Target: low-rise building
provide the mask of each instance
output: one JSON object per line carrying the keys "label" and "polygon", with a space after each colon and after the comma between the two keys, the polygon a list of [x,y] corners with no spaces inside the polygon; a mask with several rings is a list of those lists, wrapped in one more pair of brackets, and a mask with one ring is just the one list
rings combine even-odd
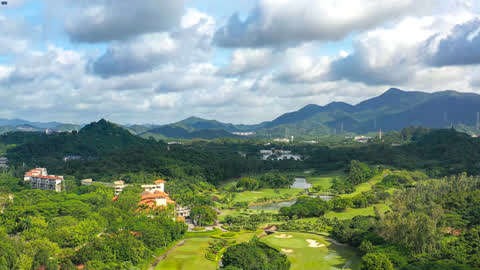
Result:
{"label": "low-rise building", "polygon": [[126,186],[124,181],[120,180],[116,181],[114,181],[114,184],[115,196],[121,195],[120,194]]}
{"label": "low-rise building", "polygon": [[185,218],[190,216],[190,211],[192,210],[188,207],[186,207],[178,205],[175,209],[175,212],[178,217],[183,217]]}
{"label": "low-rise building", "polygon": [[256,134],[255,132],[232,132],[232,134],[239,136],[252,136]]}
{"label": "low-rise building", "polygon": [[46,168],[35,168],[25,173],[24,177],[24,181],[29,182],[33,189],[51,190],[53,191],[60,192],[64,189],[63,176],[48,175]]}
{"label": "low-rise building", "polygon": [[285,150],[274,149],[270,150],[259,150],[262,155],[262,159],[265,160],[286,160],[290,159],[297,160],[301,160],[301,156],[299,155],[294,154],[289,150]]}
{"label": "low-rise building", "polygon": [[68,155],[63,158],[64,162],[66,162],[74,160],[81,160],[82,158],[81,156],[77,155]]}
{"label": "low-rise building", "polygon": [[93,184],[93,179],[82,179],[81,181],[81,185],[84,186],[89,186]]}
{"label": "low-rise building", "polygon": [[372,137],[362,136],[355,136],[354,139],[354,141],[361,143],[367,143],[371,138]]}
{"label": "low-rise building", "polygon": [[0,168],[7,168],[8,166],[8,159],[5,157],[0,157]]}

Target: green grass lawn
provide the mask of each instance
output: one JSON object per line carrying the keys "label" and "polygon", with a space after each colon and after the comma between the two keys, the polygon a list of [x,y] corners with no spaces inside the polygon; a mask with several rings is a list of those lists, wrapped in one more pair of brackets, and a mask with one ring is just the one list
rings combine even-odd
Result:
{"label": "green grass lawn", "polygon": [[[186,238],[183,246],[178,247],[169,254],[166,259],[160,262],[155,269],[162,270],[195,270],[199,269],[204,270],[213,270],[217,269],[218,263],[205,258],[205,252],[213,238],[206,236],[204,237],[198,237]],[[238,242],[244,242],[249,240],[253,237],[254,233],[249,232],[247,233],[239,233],[234,239]]]}
{"label": "green grass lawn", "polygon": [[307,181],[313,185],[316,186],[321,186],[323,190],[327,190],[332,186],[332,182],[334,178],[338,177],[342,178],[345,174],[341,171],[335,171],[325,174],[317,175],[309,177],[307,177]]}
{"label": "green grass lawn", "polygon": [[199,269],[206,270],[215,270],[217,267],[217,263],[213,261],[208,260],[204,257],[205,251],[208,247],[209,243],[212,239],[209,237],[204,237],[202,238],[190,238],[186,239],[184,245],[176,248],[173,252],[168,255],[166,259],[160,262],[155,269],[176,270],[195,270]]}
{"label": "green grass lawn", "polygon": [[[355,250],[347,246],[334,245],[321,236],[313,234],[292,232],[282,233],[284,232],[273,234],[260,239],[261,241],[279,250],[283,249],[292,252],[286,253],[292,264],[290,269],[295,270],[301,270],[316,269],[320,270],[339,269],[359,269],[360,259]],[[325,246],[314,248],[309,246],[307,239],[315,240],[320,244]],[[275,238],[280,234],[292,235],[292,237],[287,239]]]}
{"label": "green grass lawn", "polygon": [[390,209],[388,205],[384,204],[377,204],[366,208],[349,208],[344,211],[340,212],[329,211],[329,212],[325,214],[325,217],[331,219],[336,217],[337,218],[341,220],[348,219],[350,219],[356,216],[375,216],[374,206],[378,208],[380,212],[385,212],[389,210]]}
{"label": "green grass lawn", "polygon": [[388,170],[386,170],[380,174],[373,177],[368,181],[359,185],[355,186],[355,191],[353,192],[354,193],[341,195],[343,197],[353,197],[363,192],[366,192],[372,190],[373,186],[383,180],[383,175],[386,173],[388,173]]}
{"label": "green grass lawn", "polygon": [[301,189],[280,188],[282,189],[262,189],[255,191],[246,191],[238,193],[236,193],[236,198],[235,196],[234,202],[254,202],[261,198],[280,199],[284,198],[285,197],[290,197],[294,196],[303,191],[302,189]]}

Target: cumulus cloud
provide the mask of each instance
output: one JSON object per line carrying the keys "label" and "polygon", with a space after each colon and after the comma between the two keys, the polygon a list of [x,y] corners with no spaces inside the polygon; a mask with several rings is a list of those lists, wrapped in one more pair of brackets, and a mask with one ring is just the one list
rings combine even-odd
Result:
{"label": "cumulus cloud", "polygon": [[65,5],[70,7],[68,16],[65,17],[65,29],[67,33],[73,41],[90,43],[114,41],[115,40],[125,40],[141,34],[165,31],[177,25],[184,11],[185,0],[153,0],[131,1],[103,0],[96,1],[89,0],[85,1],[74,1],[76,3],[60,1]]}
{"label": "cumulus cloud", "polygon": [[276,58],[281,56],[275,54],[272,49],[238,49],[233,51],[231,57],[229,65],[225,67],[218,72],[222,75],[232,76],[245,74],[266,68],[270,66],[275,60]]}
{"label": "cumulus cloud", "polygon": [[281,68],[278,71],[275,79],[282,83],[296,84],[297,83],[313,83],[325,79],[329,69],[329,66],[332,60],[327,56],[315,56],[314,51],[316,44],[311,43],[309,44],[305,44],[301,46],[287,49],[282,54]]}
{"label": "cumulus cloud", "polygon": [[261,0],[258,5],[244,21],[236,14],[232,15],[226,25],[220,28],[215,35],[216,44],[225,47],[258,47],[293,43],[316,40],[325,41],[336,41],[342,39],[352,32],[366,30],[391,20],[405,15],[409,12],[424,10],[428,7],[433,9],[432,1],[397,0],[356,1],[344,0],[327,0],[323,1],[311,0]]}
{"label": "cumulus cloud", "polygon": [[474,20],[455,26],[450,33],[443,35],[439,34],[432,37],[426,45],[433,53],[429,55],[427,51],[426,55],[426,62],[430,65],[439,67],[442,66],[465,65],[471,65],[480,64],[480,19],[474,19]]}
{"label": "cumulus cloud", "polygon": [[91,70],[96,74],[106,78],[109,77],[150,71],[162,64],[173,62],[184,64],[202,60],[209,57],[213,49],[210,45],[210,41],[214,32],[215,22],[213,18],[207,15],[194,10],[189,10],[181,20],[181,26],[179,30],[172,32],[164,32],[160,33],[146,34],[127,42],[118,42],[111,45],[103,55],[102,55],[91,64]]}
{"label": "cumulus cloud", "polygon": [[369,85],[400,85],[408,82],[414,80],[419,70],[423,69],[423,65],[425,52],[425,44],[429,42],[431,36],[437,35],[437,33],[446,31],[458,22],[464,19],[461,17],[453,18],[449,16],[444,17],[440,16],[427,16],[418,18],[407,18],[392,27],[386,28],[378,28],[359,36],[354,42],[354,51],[350,54],[333,61],[330,67],[329,76],[331,80],[348,80],[354,82],[362,82]]}

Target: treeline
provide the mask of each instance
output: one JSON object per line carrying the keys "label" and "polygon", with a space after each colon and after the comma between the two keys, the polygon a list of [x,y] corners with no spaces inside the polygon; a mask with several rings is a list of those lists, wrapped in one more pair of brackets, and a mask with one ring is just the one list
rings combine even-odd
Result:
{"label": "treeline", "polygon": [[272,171],[274,172],[269,172],[264,174],[257,177],[244,177],[240,178],[234,187],[232,191],[244,191],[246,190],[251,191],[256,190],[262,188],[287,188],[291,186],[294,182],[294,177],[290,175],[286,175],[285,173],[281,173],[277,171]]}
{"label": "treeline", "polygon": [[296,147],[295,151],[307,157],[305,161],[307,167],[316,168],[319,170],[336,170],[341,169],[352,160],[357,160],[371,164],[381,164],[410,170],[421,169],[426,170],[431,177],[438,177],[466,172],[470,175],[480,175],[480,166],[477,161],[480,160],[480,138],[473,138],[467,134],[458,132],[452,129],[431,130],[430,131],[420,128],[422,131],[415,135],[405,135],[411,136],[407,143],[398,146],[394,146],[390,143],[380,142],[357,147],[357,146],[334,147],[322,146]]}

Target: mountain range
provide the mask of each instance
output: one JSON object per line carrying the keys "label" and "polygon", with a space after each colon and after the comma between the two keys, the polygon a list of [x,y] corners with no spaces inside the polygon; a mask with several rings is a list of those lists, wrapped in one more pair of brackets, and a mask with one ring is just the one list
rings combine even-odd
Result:
{"label": "mountain range", "polygon": [[[196,138],[211,139],[225,137],[238,138],[240,132],[254,132],[254,137],[287,137],[291,136],[309,138],[325,135],[330,135],[348,133],[364,134],[370,132],[400,130],[408,126],[422,126],[432,128],[442,128],[454,126],[476,134],[480,108],[480,95],[472,93],[463,93],[450,90],[431,93],[415,91],[405,91],[395,88],[391,88],[379,96],[366,100],[354,105],[342,102],[333,102],[323,106],[310,104],[296,111],[283,114],[271,121],[264,122],[254,125],[239,125],[194,117],[190,117],[178,122],[166,125],[134,125],[122,126],[132,133],[144,137],[191,139]],[[59,131],[78,130],[82,125],[71,125],[54,122],[46,123],[31,122],[19,119],[8,120],[0,118],[0,132],[15,130],[25,130],[34,131],[48,129]]]}

